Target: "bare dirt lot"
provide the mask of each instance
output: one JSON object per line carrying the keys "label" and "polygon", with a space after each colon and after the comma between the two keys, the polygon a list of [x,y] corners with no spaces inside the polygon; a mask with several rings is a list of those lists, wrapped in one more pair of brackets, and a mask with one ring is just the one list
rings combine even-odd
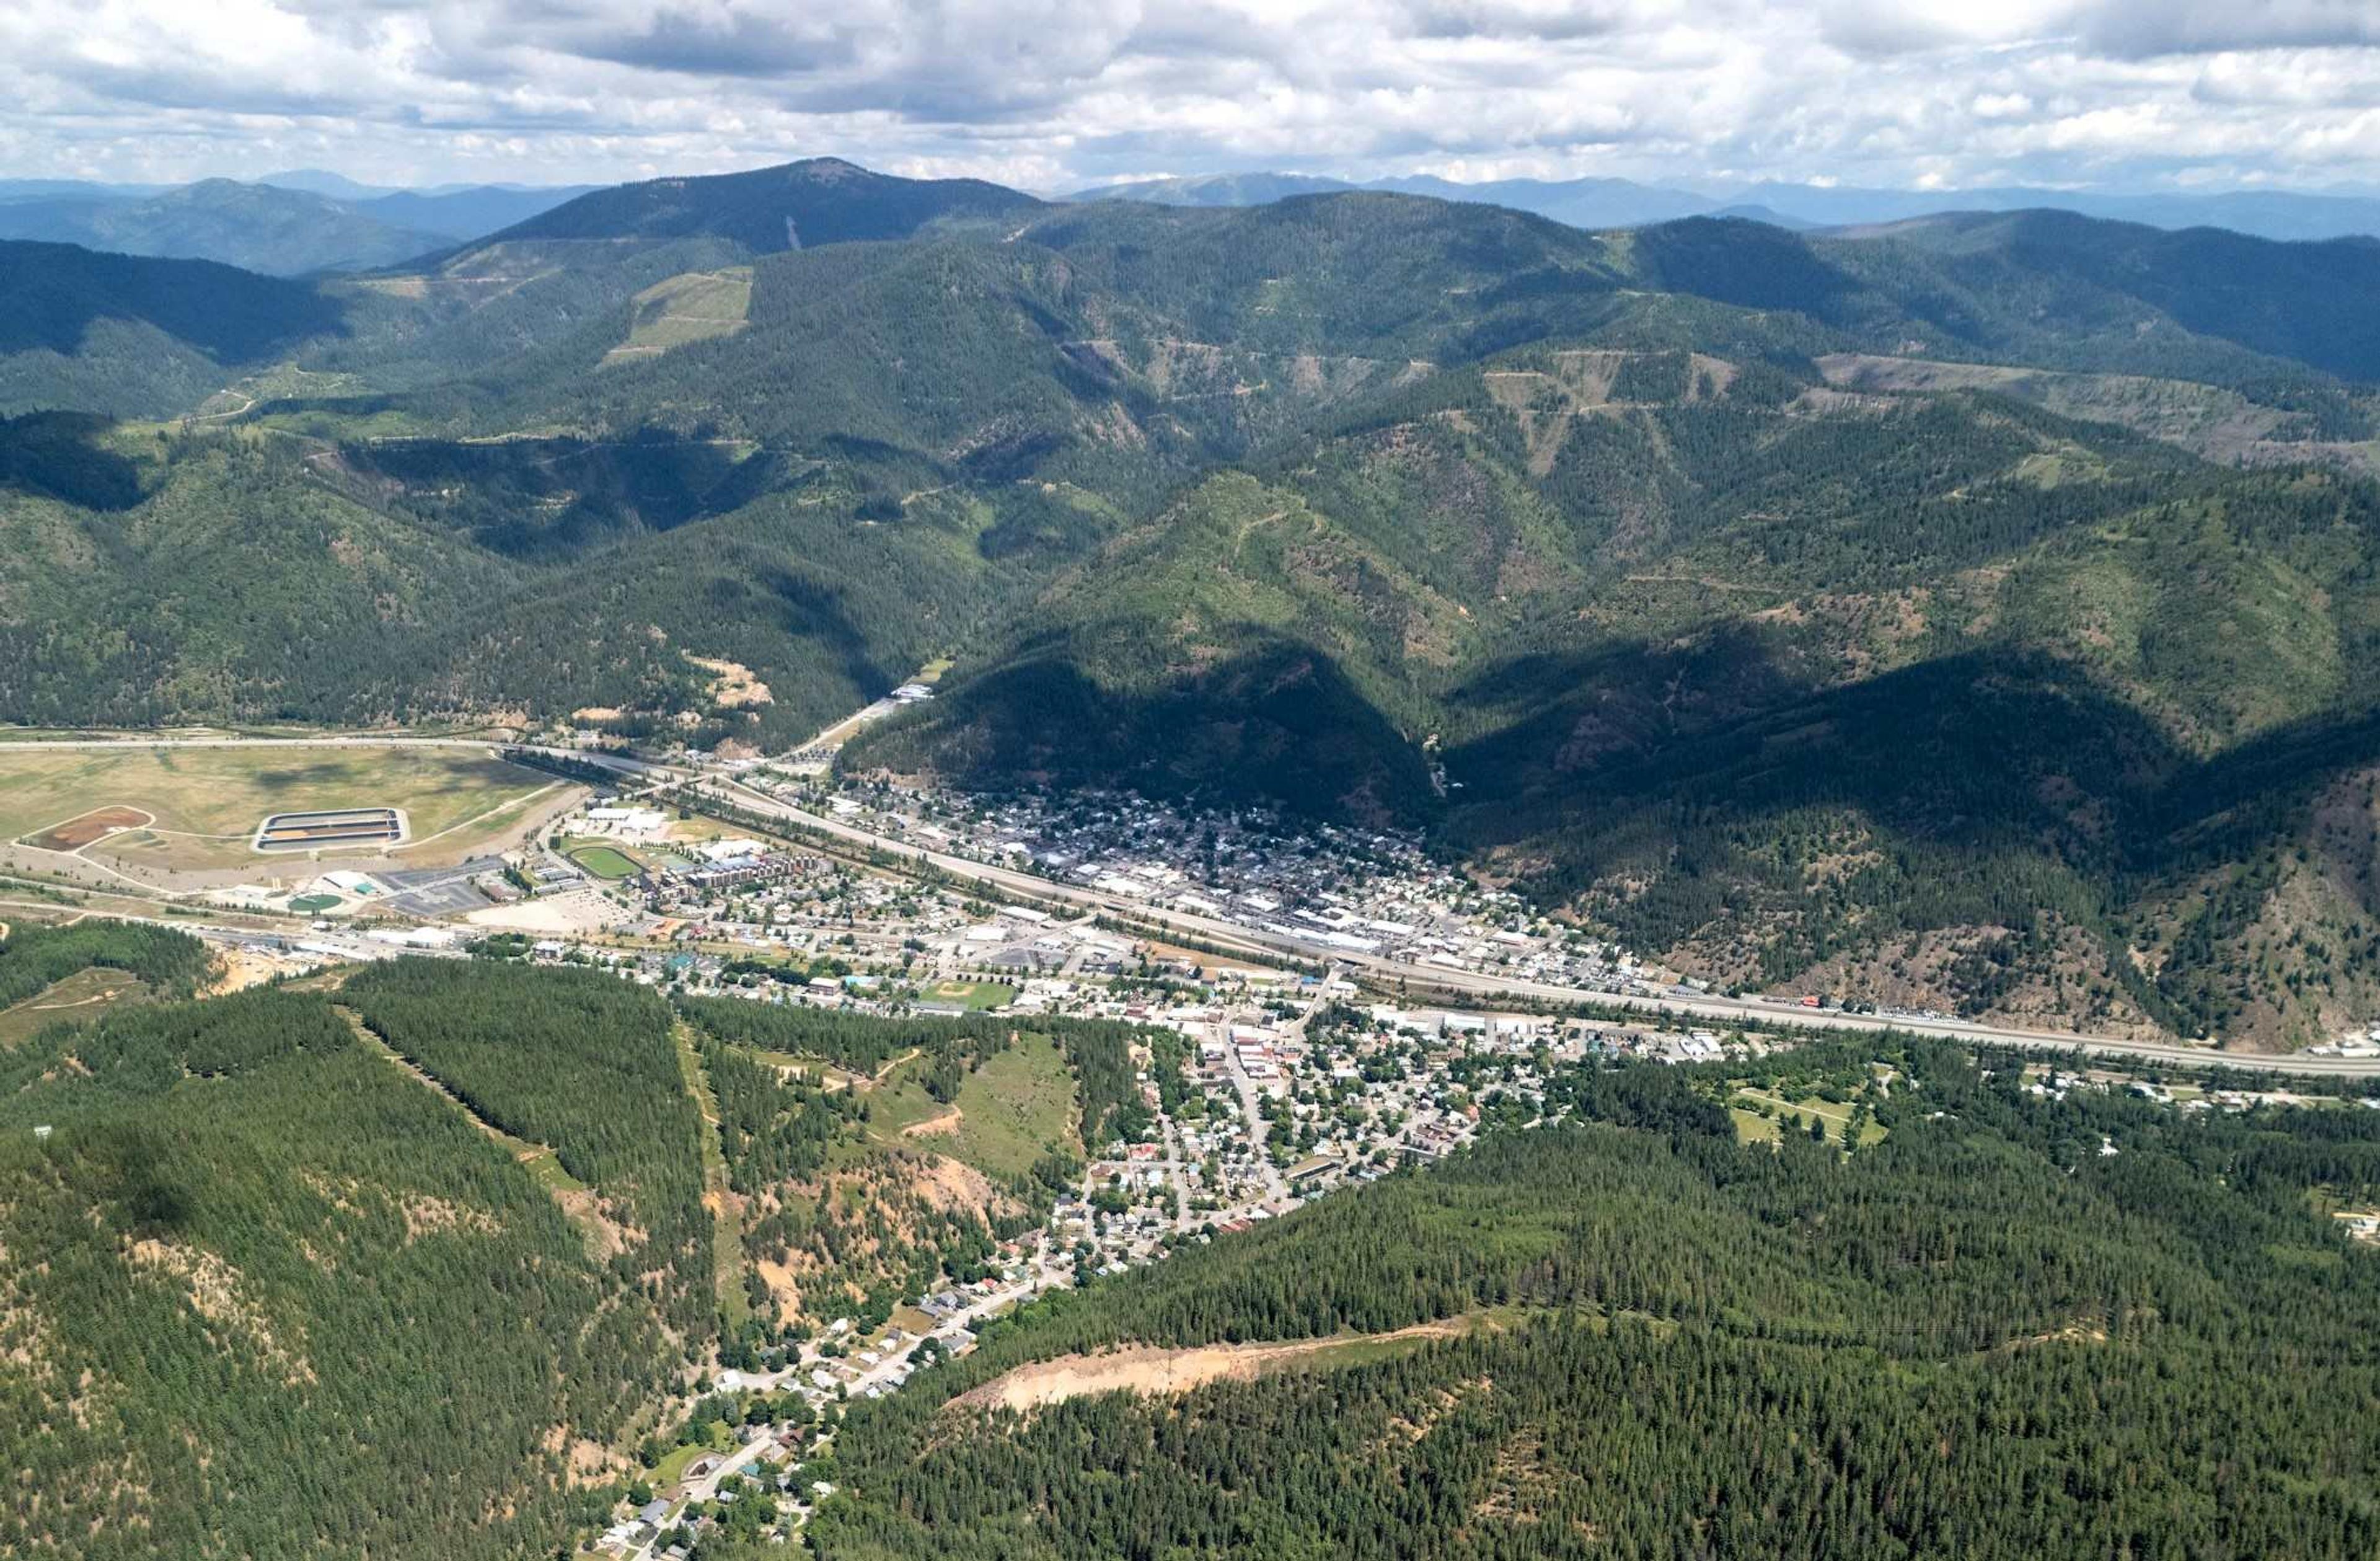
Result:
{"label": "bare dirt lot", "polygon": [[1380,1334],[1285,1342],[1205,1346],[1183,1348],[1132,1347],[1096,1355],[1075,1355],[1021,1367],[962,1396],[954,1403],[981,1408],[1002,1408],[1023,1411],[1087,1395],[1125,1391],[1148,1396],[1182,1394],[1209,1382],[1251,1379],[1266,1372],[1336,1354],[1360,1351],[1372,1347],[1456,1336],[1469,1330],[1469,1321],[1460,1319],[1417,1325]]}
{"label": "bare dirt lot", "polygon": [[117,831],[148,825],[155,821],[151,814],[137,809],[121,806],[107,806],[94,809],[27,837],[24,843],[38,849],[64,852],[76,851]]}

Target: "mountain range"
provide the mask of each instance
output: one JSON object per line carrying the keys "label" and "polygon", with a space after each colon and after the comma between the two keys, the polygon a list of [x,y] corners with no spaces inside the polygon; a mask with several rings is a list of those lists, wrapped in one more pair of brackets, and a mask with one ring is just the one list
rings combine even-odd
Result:
{"label": "mountain range", "polygon": [[583,188],[454,187],[424,191],[372,189],[330,176],[273,176],[251,184],[219,177],[168,189],[40,180],[0,181],[0,238],[73,243],[91,249],[141,256],[212,260],[276,275],[370,269],[402,262],[517,223],[586,191]]}
{"label": "mountain range", "polygon": [[[1706,215],[1595,232],[1496,204],[1386,191],[1292,192],[1258,204],[1052,202],[977,181],[909,181],[823,161],[601,189],[398,266],[300,281],[40,244],[0,243],[13,311],[0,351],[0,716],[43,725],[265,718],[340,723],[493,713],[768,746],[793,741],[948,654],[942,696],[854,745],[846,762],[978,787],[1103,787],[1421,830],[1439,848],[1715,984],[1825,989],[2002,1017],[2277,1044],[2323,1034],[2380,998],[2380,242],[2278,242],[2039,211],[1937,215],[1820,233]],[[722,707],[696,657],[750,667],[774,702]]]}
{"label": "mountain range", "polygon": [[1349,181],[1320,176],[1256,172],[1148,179],[1087,188],[1068,196],[1075,201],[1121,200],[1184,206],[1246,206],[1298,195],[1368,189],[1503,205],[1586,228],[1631,227],[1695,216],[1744,216],[1799,230],[1886,223],[1953,213],[2051,210],[2166,228],[2216,227],[2270,238],[2299,240],[2380,234],[2380,198],[2366,193],[2245,190],[2204,194],[2162,193],[2121,194],[2011,186],[1948,190],[1901,190],[1756,181],[1700,189],[1651,185],[1608,176],[1549,181],[1527,178],[1462,182],[1425,176]]}

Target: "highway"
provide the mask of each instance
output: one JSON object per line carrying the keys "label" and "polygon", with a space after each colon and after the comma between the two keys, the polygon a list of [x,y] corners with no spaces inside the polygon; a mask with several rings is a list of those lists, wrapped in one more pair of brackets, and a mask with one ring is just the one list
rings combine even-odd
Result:
{"label": "highway", "polygon": [[1712,996],[1684,997],[1617,994],[1388,959],[1195,914],[1127,902],[1092,889],[926,849],[796,808],[731,781],[722,786],[698,782],[696,789],[729,805],[777,818],[1020,896],[1075,905],[1157,923],[1209,943],[1329,961],[1376,979],[1487,999],[1500,997],[1565,1005],[1584,1003],[1726,1023],[1752,1020],[1812,1031],[1898,1031],[2014,1047],[2203,1067],[2219,1066],[2313,1077],[2380,1077],[2380,1057],[2328,1057],[2300,1055],[2228,1055],[2195,1047],[2116,1037],[1999,1027],[1950,1018],[1916,1018],[1807,1010],[1773,1002]]}
{"label": "highway", "polygon": [[2207,1049],[2119,1037],[2000,1027],[1950,1018],[1924,1018],[1812,1011],[1772,1002],[1711,996],[1683,997],[1610,994],[1389,959],[1204,916],[1123,901],[1095,890],[919,848],[794,807],[735,782],[614,754],[464,738],[343,735],[291,738],[139,736],[0,740],[0,750],[92,750],[123,747],[403,747],[515,748],[550,758],[593,763],[661,785],[685,778],[716,800],[793,823],[1026,898],[1066,904],[1154,923],[1223,947],[1328,961],[1373,979],[1487,1000],[1499,997],[1565,1005],[1581,1003],[1725,1023],[1753,1020],[1810,1031],[1901,1031],[2013,1047],[2128,1058],[2184,1067],[2225,1066],[2312,1077],[2380,1077],[2380,1058],[2212,1053]]}

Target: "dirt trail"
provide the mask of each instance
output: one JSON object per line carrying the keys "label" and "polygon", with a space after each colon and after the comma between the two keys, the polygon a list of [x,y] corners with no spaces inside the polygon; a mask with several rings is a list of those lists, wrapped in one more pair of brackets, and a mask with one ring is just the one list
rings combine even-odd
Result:
{"label": "dirt trail", "polygon": [[964,1120],[962,1109],[953,1104],[935,1116],[906,1126],[900,1130],[902,1137],[910,1139],[957,1133]]}
{"label": "dirt trail", "polygon": [[1470,1331],[1475,1320],[1459,1318],[1380,1333],[1277,1343],[1224,1344],[1178,1348],[1135,1346],[1097,1355],[1073,1355],[1018,1368],[960,1396],[953,1404],[1026,1410],[1082,1396],[1123,1391],[1151,1396],[1181,1394],[1215,1380],[1251,1380],[1264,1372],[1309,1357],[1366,1345],[1453,1337]]}

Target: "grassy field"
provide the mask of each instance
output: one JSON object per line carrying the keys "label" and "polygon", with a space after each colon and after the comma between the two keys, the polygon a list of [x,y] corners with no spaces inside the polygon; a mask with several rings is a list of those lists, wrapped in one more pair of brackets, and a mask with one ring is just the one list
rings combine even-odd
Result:
{"label": "grassy field", "polygon": [[[107,806],[138,809],[154,822],[105,837],[86,853],[110,865],[176,871],[265,865],[249,847],[255,827],[270,812],[388,805],[407,811],[410,843],[395,860],[407,865],[437,865],[485,848],[518,827],[537,797],[558,787],[554,780],[476,750],[325,746],[318,748],[202,748],[127,745],[121,749],[69,750],[0,750],[0,836],[14,841]],[[304,862],[303,853],[286,853],[270,870],[286,872]]]}
{"label": "grassy field", "polygon": [[1730,1106],[1730,1111],[1740,1143],[1778,1142],[1781,1136],[1779,1125],[1776,1118],[1764,1116],[1754,1111],[1741,1106]]}
{"label": "grassy field", "polygon": [[629,336],[602,359],[603,366],[637,361],[696,341],[733,334],[745,326],[750,300],[753,271],[747,266],[733,266],[715,272],[686,273],[662,281],[637,295]]}
{"label": "grassy field", "polygon": [[122,1006],[146,1000],[149,988],[136,977],[121,970],[92,967],[66,977],[41,993],[0,1013],[0,1050],[13,1047],[51,1024],[91,1021]]}
{"label": "grassy field", "polygon": [[1017,993],[1014,987],[992,982],[945,981],[922,987],[919,994],[924,1001],[957,1004],[973,1010],[987,1010],[1000,1008],[1013,1002]]}
{"label": "grassy field", "polygon": [[1076,1128],[1081,1115],[1074,1079],[1056,1043],[1029,1034],[966,1077],[956,1101],[961,1118],[956,1132],[934,1135],[928,1140],[953,1157],[996,1177],[1022,1175],[1054,1144],[1078,1155],[1082,1152]]}
{"label": "grassy field", "polygon": [[633,877],[643,871],[643,864],[632,856],[609,844],[573,845],[565,851],[569,860],[597,878],[608,881],[619,881]]}
{"label": "grassy field", "polygon": [[708,1443],[691,1443],[671,1449],[645,1478],[656,1492],[663,1491],[683,1478],[686,1470],[695,1460],[708,1454],[726,1450],[730,1444],[730,1434],[723,1422],[713,1421],[709,1429],[710,1439]]}
{"label": "grassy field", "polygon": [[[1078,1128],[1080,1111],[1074,1078],[1054,1041],[1028,1034],[967,1076],[952,1105],[936,1101],[915,1078],[882,1083],[872,1092],[865,1148],[856,1149],[860,1159],[880,1149],[925,1150],[944,1154],[1000,1178],[1023,1174],[1053,1144],[1080,1156]],[[855,1152],[846,1149],[839,1161],[848,1164]]]}

